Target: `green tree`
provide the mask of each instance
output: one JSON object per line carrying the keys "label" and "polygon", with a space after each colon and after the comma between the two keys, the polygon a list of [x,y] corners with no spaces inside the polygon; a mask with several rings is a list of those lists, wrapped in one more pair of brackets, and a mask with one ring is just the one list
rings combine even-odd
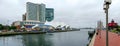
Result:
{"label": "green tree", "polygon": [[11,26],[10,29],[14,29],[12,30],[16,29],[16,26]]}
{"label": "green tree", "polygon": [[0,24],[0,30],[3,30],[3,26],[4,25]]}
{"label": "green tree", "polygon": [[3,29],[6,30],[10,30],[10,26],[3,26]]}

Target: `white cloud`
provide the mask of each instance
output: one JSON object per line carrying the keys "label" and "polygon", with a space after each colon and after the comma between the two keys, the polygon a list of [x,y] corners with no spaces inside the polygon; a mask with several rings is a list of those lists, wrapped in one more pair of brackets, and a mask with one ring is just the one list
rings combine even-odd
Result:
{"label": "white cloud", "polygon": [[[6,0],[0,0],[0,13],[1,11],[0,16],[0,21],[1,21],[0,23],[4,23],[8,20],[10,20],[10,22],[14,21],[15,20],[21,20],[22,14],[24,14],[26,10],[26,2],[41,3],[45,3],[46,5],[46,7],[54,8],[55,10],[55,18],[53,22],[63,22],[67,24],[72,25],[74,27],[96,27],[96,24],[97,20],[101,20],[101,21],[105,22],[105,14],[103,8],[103,4],[104,0],[10,0],[12,1]],[[116,19],[114,20],[120,23],[120,19],[119,15],[120,13],[119,9],[120,9],[119,3],[120,5],[120,0],[114,0],[110,6],[109,13],[109,20],[110,18],[109,22],[112,19]],[[105,26],[105,23],[104,24]]]}

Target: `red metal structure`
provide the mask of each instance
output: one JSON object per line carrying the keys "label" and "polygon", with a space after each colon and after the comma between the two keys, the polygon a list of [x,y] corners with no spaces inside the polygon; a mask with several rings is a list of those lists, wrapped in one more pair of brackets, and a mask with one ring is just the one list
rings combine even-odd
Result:
{"label": "red metal structure", "polygon": [[109,22],[108,24],[108,28],[111,29],[116,28],[118,25],[116,22],[115,23],[113,19],[110,24]]}

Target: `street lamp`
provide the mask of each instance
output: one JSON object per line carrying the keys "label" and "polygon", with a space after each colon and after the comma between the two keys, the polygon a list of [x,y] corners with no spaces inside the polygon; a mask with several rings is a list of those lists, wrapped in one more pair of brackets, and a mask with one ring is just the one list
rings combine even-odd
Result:
{"label": "street lamp", "polygon": [[111,4],[112,1],[110,0],[105,0],[103,1],[107,4]]}
{"label": "street lamp", "polygon": [[109,44],[108,41],[109,43],[108,38],[108,13],[109,5],[110,5],[112,1],[110,0],[104,0],[104,5],[103,9],[105,10],[106,16],[106,46],[109,46]]}

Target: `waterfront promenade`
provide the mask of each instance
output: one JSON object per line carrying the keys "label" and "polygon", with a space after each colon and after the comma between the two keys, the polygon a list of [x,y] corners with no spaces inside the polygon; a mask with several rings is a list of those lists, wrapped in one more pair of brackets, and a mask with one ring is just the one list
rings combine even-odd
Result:
{"label": "waterfront promenade", "polygon": [[[89,46],[106,46],[106,31],[102,31],[98,33],[98,35],[95,34],[95,37],[91,38],[94,39],[90,42]],[[120,35],[112,32],[110,32],[108,33],[109,37],[109,46],[120,46]],[[100,35],[100,33],[101,33],[101,34]]]}

